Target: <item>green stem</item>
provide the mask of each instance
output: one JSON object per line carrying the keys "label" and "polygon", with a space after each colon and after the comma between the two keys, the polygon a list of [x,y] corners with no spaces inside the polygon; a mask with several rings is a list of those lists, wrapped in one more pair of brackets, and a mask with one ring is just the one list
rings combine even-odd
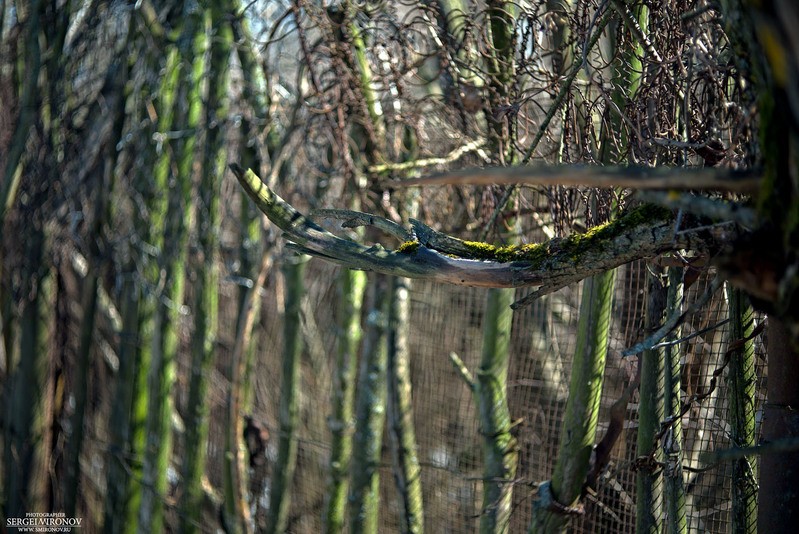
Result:
{"label": "green stem", "polygon": [[[683,472],[683,435],[681,417],[682,402],[681,397],[681,378],[683,353],[679,343],[664,347],[663,352],[665,364],[664,375],[664,401],[665,417],[674,421],[666,439],[664,439],[662,445],[665,464],[664,473],[664,506],[666,514],[666,531],[671,534],[685,533],[687,529],[685,503],[686,499]],[[668,287],[666,313],[669,317],[680,312],[683,296],[683,269],[678,267],[670,267],[668,271]],[[681,330],[678,326],[668,334],[664,341],[675,341],[681,337]]]}
{"label": "green stem", "polygon": [[[643,352],[640,362],[640,385],[639,422],[637,440],[638,457],[648,457],[654,452],[654,460],[658,461],[662,460],[655,438],[664,415],[663,397],[664,359],[663,350],[651,349]],[[659,533],[662,529],[662,482],[660,469],[653,462],[642,467],[637,474],[637,498],[636,531],[640,533]],[[649,273],[649,297],[645,321],[645,328],[648,332],[662,323],[666,300],[665,290],[660,275]]]}
{"label": "green stem", "polygon": [[342,532],[345,526],[349,469],[352,455],[353,408],[358,346],[361,339],[361,309],[366,283],[366,275],[360,271],[343,269],[339,277],[338,286],[338,305],[336,309],[338,332],[333,395],[333,412],[329,424],[332,436],[331,441],[330,476],[327,492],[327,501],[325,511],[325,532],[330,534]]}
{"label": "green stem", "polygon": [[529,533],[546,533],[565,532],[570,516],[561,511],[578,508],[583,487],[589,467],[591,453],[595,439],[601,393],[605,366],[613,291],[615,283],[615,269],[584,280],[577,339],[566,409],[556,465],[552,478],[544,494],[539,489],[539,499],[535,502]]}
{"label": "green stem", "polygon": [[207,396],[208,382],[216,346],[218,299],[217,275],[218,265],[216,260],[217,248],[219,185],[224,169],[226,153],[224,146],[227,114],[228,66],[232,44],[232,30],[227,17],[231,10],[230,5],[211,2],[205,9],[205,29],[209,39],[210,52],[208,56],[208,93],[204,107],[206,140],[201,156],[199,190],[197,197],[195,219],[199,254],[190,268],[194,284],[194,300],[191,307],[194,319],[192,340],[190,344],[192,374],[189,383],[186,434],[186,455],[183,463],[184,491],[179,507],[181,532],[195,532],[199,523],[202,492],[202,477],[205,467],[205,454],[208,435],[208,414],[209,408]]}
{"label": "green stem", "polygon": [[393,442],[395,480],[402,504],[402,510],[400,514],[401,532],[418,534],[424,532],[424,519],[420,465],[419,464],[414,426],[408,333],[410,329],[410,301],[409,292],[411,280],[403,278],[393,278],[392,282],[389,317],[387,369],[388,377],[388,399],[389,427]]}
{"label": "green stem", "polygon": [[362,357],[358,377],[355,426],[353,445],[351,484],[349,500],[350,510],[350,529],[355,534],[373,534],[378,532],[379,488],[379,467],[381,458],[382,440],[385,419],[386,397],[387,344],[385,340],[387,326],[388,280],[384,275],[376,275],[369,287],[368,294],[367,318],[362,347]]}
{"label": "green stem", "polygon": [[479,531],[484,534],[508,532],[512,507],[512,491],[518,460],[518,447],[516,439],[511,432],[512,422],[507,399],[507,379],[510,356],[510,341],[513,312],[510,306],[514,299],[515,291],[511,289],[489,289],[487,297],[481,363],[474,383],[484,449],[483,498]]}
{"label": "green stem", "polygon": [[[730,392],[729,405],[730,437],[732,447],[751,447],[755,445],[756,436],[755,419],[755,394],[756,382],[754,348],[754,340],[749,339],[730,355],[727,383]],[[758,495],[756,462],[748,457],[733,461],[732,484],[732,492],[731,533],[736,534],[752,534],[757,532],[757,513]],[[741,290],[728,288],[729,313],[731,321],[730,338],[732,342],[750,337],[754,328],[754,313],[748,298]]]}
{"label": "green stem", "polygon": [[279,534],[287,531],[291,498],[291,486],[296,465],[298,444],[297,428],[299,421],[299,405],[300,360],[303,345],[300,313],[301,301],[304,291],[304,269],[308,258],[300,256],[288,260],[282,269],[285,281],[285,307],[283,319],[284,329],[284,340],[282,370],[280,389],[278,454],[272,479],[269,511],[266,532],[272,534]]}

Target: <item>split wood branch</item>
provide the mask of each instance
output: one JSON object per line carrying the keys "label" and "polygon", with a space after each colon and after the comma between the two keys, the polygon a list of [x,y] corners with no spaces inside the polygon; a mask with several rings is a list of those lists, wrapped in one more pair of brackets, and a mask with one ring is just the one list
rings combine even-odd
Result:
{"label": "split wood branch", "polygon": [[[418,221],[412,221],[412,240],[406,241],[395,250],[388,250],[379,245],[369,247],[334,235],[303,215],[276,194],[253,172],[234,164],[230,167],[245,190],[259,208],[275,225],[283,230],[295,249],[355,269],[447,283],[480,287],[514,287],[541,286],[535,294],[544,294],[577,282],[586,277],[606,271],[635,260],[654,257],[662,253],[681,249],[706,250],[712,243],[705,242],[706,234],[684,230],[675,234],[672,211],[646,204],[630,211],[610,223],[593,228],[586,233],[551,239],[543,243],[504,247],[496,247],[485,243],[464,241],[438,232]],[[371,216],[359,216],[359,223],[369,224]]]}

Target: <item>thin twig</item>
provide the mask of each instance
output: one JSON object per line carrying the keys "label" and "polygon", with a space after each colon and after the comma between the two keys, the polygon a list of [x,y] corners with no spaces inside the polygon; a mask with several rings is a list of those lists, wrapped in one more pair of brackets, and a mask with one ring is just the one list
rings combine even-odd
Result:
{"label": "thin twig", "polygon": [[464,381],[471,390],[475,390],[475,381],[471,373],[465,364],[455,352],[450,352],[449,357],[452,363],[459,375]]}
{"label": "thin twig", "polygon": [[722,278],[718,275],[716,276],[703,294],[687,309],[683,312],[680,312],[682,306],[678,307],[676,312],[671,315],[655,332],[639,343],[623,351],[622,356],[626,357],[634,355],[644,351],[652,349],[655,345],[677,326],[683,322],[685,318],[701,309],[710,299],[721,286],[723,282]]}
{"label": "thin twig", "polygon": [[689,335],[682,337],[679,339],[661,342],[656,344],[651,347],[652,349],[656,349],[669,346],[677,345],[687,341],[693,338],[701,335],[705,333],[716,329],[730,322],[730,319],[724,319],[724,320],[695,332]]}
{"label": "thin twig", "polygon": [[456,148],[445,156],[414,160],[396,163],[392,162],[373,165],[368,168],[369,173],[380,174],[389,171],[404,171],[418,169],[426,167],[445,165],[456,161],[465,154],[476,150],[485,145],[486,139],[477,139],[469,142]]}

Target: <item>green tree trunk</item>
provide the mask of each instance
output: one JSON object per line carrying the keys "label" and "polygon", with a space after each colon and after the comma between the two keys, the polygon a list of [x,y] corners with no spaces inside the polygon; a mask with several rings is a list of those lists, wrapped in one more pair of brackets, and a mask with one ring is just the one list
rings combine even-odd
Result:
{"label": "green tree trunk", "polygon": [[[513,489],[518,460],[518,448],[516,438],[511,434],[512,424],[507,397],[508,368],[510,359],[510,342],[513,313],[510,307],[516,292],[512,289],[489,289],[487,298],[480,366],[474,384],[483,442],[483,498],[480,522],[480,533],[508,533],[512,508]],[[488,98],[492,105],[484,107],[484,115],[489,126],[488,139],[495,157],[500,164],[513,164],[516,159],[514,121],[496,114],[497,106],[512,106],[515,70],[515,57],[514,31],[516,4],[503,0],[490,0],[486,3],[492,50],[487,62],[488,77],[487,84]],[[502,210],[513,196],[514,188],[509,188],[499,201],[496,210]],[[509,242],[517,236],[503,235]],[[518,231],[518,219],[514,225]]]}
{"label": "green tree trunk", "polygon": [[148,392],[144,428],[144,445],[141,498],[138,514],[138,532],[160,531],[163,527],[163,504],[167,489],[167,474],[172,446],[172,416],[174,409],[172,395],[175,379],[175,357],[178,349],[177,326],[184,297],[186,246],[191,209],[190,188],[200,110],[200,89],[203,62],[195,56],[203,47],[202,30],[197,9],[185,8],[183,25],[175,47],[169,50],[164,74],[159,91],[159,135],[172,131],[182,132],[176,139],[163,139],[164,146],[157,163],[154,175],[157,191],[168,192],[153,212],[152,225],[162,231],[153,241],[160,245],[160,255],[148,279],[156,290],[150,337],[144,341],[150,353],[150,362],[146,378]]}
{"label": "green tree trunk", "polygon": [[515,137],[514,126],[515,122],[496,112],[498,106],[512,106],[515,71],[514,51],[515,53],[514,32],[516,4],[506,0],[487,0],[487,11],[489,19],[490,37],[492,52],[488,62],[488,96],[493,105],[485,107],[485,115],[489,128],[490,145],[495,149],[494,154],[501,164],[509,164],[514,162],[515,155],[514,144]]}
{"label": "green tree trunk", "polygon": [[352,469],[349,502],[350,529],[355,534],[374,534],[378,532],[379,488],[379,470],[385,420],[387,351],[386,337],[389,295],[387,276],[378,274],[373,277],[367,292],[367,317],[361,353],[362,357],[358,375],[355,426],[353,441]]}
{"label": "green tree trunk", "polygon": [[[665,419],[674,421],[662,442],[665,467],[663,472],[664,482],[664,508],[666,516],[665,522],[666,532],[673,534],[685,533],[687,529],[685,504],[686,500],[683,471],[683,436],[681,416],[682,403],[681,396],[681,377],[683,352],[680,344],[671,344],[663,348],[665,366],[664,373],[664,401]],[[680,267],[668,267],[668,288],[666,308],[666,315],[671,316],[676,313],[680,313],[683,295],[683,276],[684,270]],[[665,337],[664,342],[673,342],[681,337],[681,330],[678,326]]]}
{"label": "green tree trunk", "polygon": [[410,328],[410,300],[409,291],[411,283],[409,279],[394,277],[391,282],[391,293],[388,321],[387,352],[389,434],[393,437],[394,467],[394,475],[402,506],[400,514],[401,532],[408,534],[413,533],[422,533],[424,529],[424,520],[421,472],[417,452],[414,424],[408,336]]}
{"label": "green tree trunk", "polygon": [[[132,66],[130,77],[135,77],[137,81],[126,105],[129,110],[128,125],[136,124],[135,128],[140,128],[140,135],[133,138],[131,153],[135,155],[119,173],[120,179],[116,180],[114,194],[122,198],[129,198],[129,190],[137,191],[137,198],[124,203],[112,203],[112,219],[118,224],[124,224],[133,237],[123,241],[118,261],[121,266],[119,273],[120,284],[117,299],[122,325],[117,352],[119,361],[112,400],[106,475],[107,489],[104,510],[104,532],[132,531],[136,526],[136,500],[141,487],[140,473],[143,438],[143,402],[147,397],[143,358],[142,343],[145,333],[142,328],[149,325],[147,312],[152,309],[143,279],[145,274],[141,268],[145,263],[144,247],[152,240],[151,220],[145,218],[153,205],[156,194],[151,170],[155,167],[156,156],[150,139],[156,128],[148,118],[147,108],[157,85],[157,59],[149,51]],[[130,30],[130,49],[142,48],[145,39],[143,30]]]}
{"label": "green tree trunk", "polygon": [[481,360],[474,386],[480,420],[480,430],[483,437],[484,464],[483,471],[483,499],[479,531],[484,534],[508,532],[512,505],[513,483],[516,473],[518,458],[517,441],[511,433],[512,423],[507,401],[507,377],[510,358],[510,341],[513,312],[511,308],[515,293],[514,289],[489,289],[487,297]]}
{"label": "green tree trunk", "polygon": [[583,283],[577,339],[570,383],[569,396],[562,428],[557,460],[551,481],[543,483],[539,488],[539,496],[533,507],[533,515],[529,532],[534,533],[565,532],[569,521],[569,514],[579,509],[581,492],[588,472],[591,453],[594,443],[604,374],[615,274],[615,270],[588,278]]}
{"label": "green tree trunk", "polygon": [[[153,101],[145,106],[157,105],[159,123],[150,125],[153,135],[142,142],[155,143],[156,147],[148,146],[147,154],[150,159],[138,162],[140,177],[146,191],[144,219],[139,221],[137,237],[153,247],[154,257],[143,256],[140,265],[143,287],[138,308],[139,317],[138,354],[136,362],[129,436],[131,461],[128,465],[130,478],[123,529],[129,533],[159,530],[163,512],[162,504],[166,493],[166,474],[171,446],[171,394],[174,377],[173,361],[177,343],[172,323],[182,302],[182,265],[176,265],[181,254],[179,243],[184,243],[185,198],[188,194],[189,177],[172,174],[171,155],[186,157],[182,152],[183,146],[192,144],[190,139],[178,139],[172,147],[158,147],[160,143],[169,143],[165,133],[180,125],[174,121],[186,115],[180,109],[179,90],[177,53],[174,49],[170,51],[165,77],[159,72],[151,87],[152,92],[143,93],[142,98]],[[153,68],[157,68],[158,57],[152,57]],[[163,42],[155,41],[161,51],[165,50]],[[182,161],[174,164],[180,168]]]}
{"label": "green tree trunk", "polygon": [[[754,345],[754,339],[745,340],[740,349],[734,351],[730,356],[727,378],[729,393],[729,407],[730,439],[732,447],[753,447],[756,443],[755,420],[755,391],[756,383]],[[732,486],[731,533],[736,534],[754,534],[757,530],[757,466],[754,458],[744,458],[733,461]],[[730,342],[749,338],[754,330],[754,312],[746,295],[741,290],[728,288],[729,313],[731,321]]]}
{"label": "green tree trunk", "polygon": [[[637,456],[647,457],[654,452],[654,461],[662,461],[662,455],[655,439],[664,415],[663,397],[664,377],[664,353],[662,349],[649,349],[640,356],[639,418],[637,440]],[[636,478],[636,532],[652,534],[662,532],[662,501],[663,483],[660,467],[650,462],[639,469]],[[649,274],[647,306],[645,320],[645,332],[657,328],[662,323],[666,302],[666,290],[659,270]]]}
{"label": "green tree trunk", "polygon": [[304,290],[303,273],[308,257],[300,256],[292,258],[287,258],[283,270],[285,281],[285,308],[283,317],[284,329],[284,343],[280,395],[278,453],[271,485],[269,511],[266,532],[270,534],[278,534],[286,532],[291,502],[291,489],[296,463],[298,442],[297,429],[299,417],[300,379],[300,360],[302,352],[302,334],[300,322],[300,306]]}
{"label": "green tree trunk", "polygon": [[188,394],[183,471],[184,492],[179,504],[180,532],[196,532],[201,508],[202,484],[208,433],[208,416],[209,408],[207,394],[208,381],[216,344],[218,293],[216,257],[217,253],[218,211],[220,182],[225,170],[226,154],[224,147],[227,116],[228,68],[232,44],[232,29],[226,17],[231,13],[229,4],[210,2],[205,8],[205,29],[210,49],[206,73],[208,81],[208,93],[205,100],[204,117],[206,136],[201,158],[199,188],[197,195],[195,217],[198,254],[189,265],[193,282],[194,298],[191,307],[193,318],[193,334],[190,346],[192,363]]}
{"label": "green tree trunk", "polygon": [[132,251],[127,251],[128,259],[121,272],[123,281],[120,291],[120,309],[122,328],[120,335],[120,344],[117,351],[119,362],[109,424],[109,451],[106,467],[107,472],[106,483],[104,533],[117,533],[122,531],[125,524],[125,510],[127,509],[128,495],[130,452],[130,422],[133,403],[133,389],[139,345],[139,308],[142,295]]}
{"label": "green tree trunk", "polygon": [[329,422],[331,434],[330,478],[328,484],[324,523],[325,532],[331,534],[343,532],[346,516],[348,477],[352,455],[353,407],[357,369],[357,355],[362,333],[361,326],[361,312],[366,282],[366,276],[364,272],[344,269],[339,275],[337,286],[339,304],[336,308],[336,322],[338,330],[333,395],[333,412]]}
{"label": "green tree trunk", "polygon": [[[150,221],[143,218],[140,207],[133,200],[125,205],[114,205],[112,216],[118,219],[133,217],[129,227],[135,238],[124,243],[121,253],[120,286],[118,297],[122,328],[117,351],[119,361],[111,407],[111,418],[109,422],[109,450],[107,465],[104,532],[116,533],[136,527],[132,489],[141,489],[140,479],[130,477],[135,470],[140,477],[138,452],[134,434],[141,420],[136,418],[135,407],[136,399],[146,399],[146,383],[140,373],[145,366],[142,362],[142,342],[145,334],[143,330],[147,297],[142,280],[143,274],[139,267],[144,262],[140,243],[147,243],[150,236]],[[148,137],[144,135],[136,141],[137,156],[128,170],[130,178],[128,183],[117,182],[119,192],[131,188],[141,194],[141,199],[149,209],[152,204],[154,189],[151,173],[156,158]],[[132,120],[144,113],[151,91],[150,83],[154,77],[152,57],[148,56],[142,63],[138,75],[147,79],[131,97]],[[146,124],[144,131],[153,134],[153,125]]]}

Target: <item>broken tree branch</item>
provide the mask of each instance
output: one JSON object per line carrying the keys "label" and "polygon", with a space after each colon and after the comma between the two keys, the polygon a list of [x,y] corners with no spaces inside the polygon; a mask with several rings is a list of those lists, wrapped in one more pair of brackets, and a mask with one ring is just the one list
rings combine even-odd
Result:
{"label": "broken tree branch", "polygon": [[[635,260],[653,257],[664,252],[686,249],[703,250],[708,248],[704,234],[684,229],[675,235],[672,212],[660,207],[644,205],[629,211],[610,223],[592,228],[586,233],[551,239],[543,243],[500,247],[480,242],[464,241],[438,232],[418,221],[413,221],[409,239],[392,252],[377,244],[369,247],[330,233],[299,212],[276,194],[253,172],[234,164],[231,168],[244,189],[264,214],[277,226],[282,229],[298,251],[320,257],[354,269],[374,271],[397,276],[479,287],[511,287],[542,286],[535,294],[544,294],[577,282],[587,277]],[[378,219],[365,214],[327,211],[322,214],[345,218],[353,224],[371,224]],[[404,234],[393,226],[389,232],[398,237]]]}

